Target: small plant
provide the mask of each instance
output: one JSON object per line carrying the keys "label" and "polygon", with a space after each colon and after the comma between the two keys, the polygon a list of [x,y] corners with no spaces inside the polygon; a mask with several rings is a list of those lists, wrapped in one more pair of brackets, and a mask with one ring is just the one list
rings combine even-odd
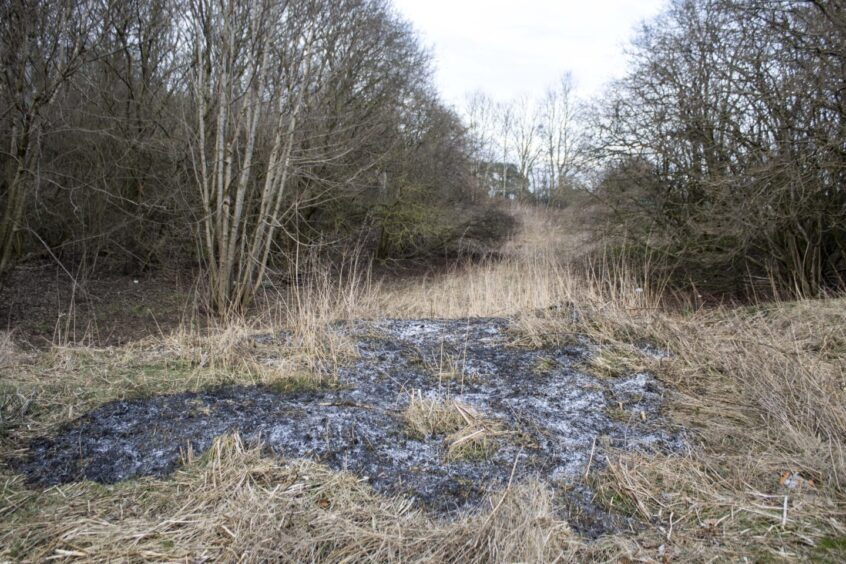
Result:
{"label": "small plant", "polygon": [[824,538],[818,542],[813,552],[813,559],[819,562],[843,562],[846,557],[846,536],[833,536]]}
{"label": "small plant", "polygon": [[466,373],[464,361],[455,358],[448,354],[442,355],[437,364],[429,363],[428,368],[433,373],[436,380],[440,383],[455,383],[461,385],[475,381],[476,377]]}
{"label": "small plant", "polygon": [[616,421],[625,422],[629,421],[633,416],[623,408],[618,406],[606,408],[606,413],[610,419]]}
{"label": "small plant", "polygon": [[533,368],[533,372],[539,375],[547,375],[551,373],[558,365],[556,361],[548,357],[540,356],[535,362]]}

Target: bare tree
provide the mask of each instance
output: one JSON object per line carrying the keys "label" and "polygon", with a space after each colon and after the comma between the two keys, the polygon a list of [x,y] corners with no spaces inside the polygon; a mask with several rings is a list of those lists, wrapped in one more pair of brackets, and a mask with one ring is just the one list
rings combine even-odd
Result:
{"label": "bare tree", "polygon": [[[209,303],[222,314],[246,308],[267,275],[289,270],[291,250],[363,243],[379,253],[375,239],[389,202],[416,239],[411,247],[421,249],[434,240],[430,219],[448,215],[440,212],[475,196],[467,140],[459,119],[439,102],[433,88],[430,58],[410,27],[385,0],[0,0],[0,52],[3,76],[0,82],[0,215],[0,272],[7,272],[18,255],[38,251],[94,269],[101,261],[133,271],[151,267],[157,255],[197,252],[208,281]],[[405,214],[404,206],[425,206],[426,214]],[[386,245],[388,255],[401,247]]]}
{"label": "bare tree", "polygon": [[471,145],[470,149],[473,156],[473,172],[475,177],[480,180],[488,192],[491,169],[496,158],[496,123],[497,119],[495,103],[484,92],[478,91],[468,95],[465,112]]}
{"label": "bare tree", "polygon": [[548,89],[540,104],[540,115],[541,125],[539,133],[542,138],[543,150],[545,161],[545,185],[547,202],[555,191],[561,190],[576,172],[580,159],[581,140],[577,126],[578,112],[574,97],[572,75],[566,72],[560,79],[557,85]]}
{"label": "bare tree", "polygon": [[[210,279],[212,304],[218,312],[238,310],[248,305],[263,280],[278,223],[285,189],[291,170],[291,158],[299,113],[303,105],[312,63],[310,44],[314,33],[306,26],[286,30],[294,37],[281,37],[279,28],[291,14],[288,4],[266,0],[261,2],[194,0],[191,4],[191,42],[194,47],[193,91],[197,109],[197,133],[194,151],[194,164],[204,215],[200,224]],[[296,56],[295,76],[273,77],[270,61],[281,51],[280,40],[289,41],[297,50],[285,49],[286,54]],[[272,147],[265,163],[255,161],[260,125],[267,119],[273,128]],[[286,89],[272,90],[275,77]],[[248,214],[249,205],[257,206],[256,213]]]}
{"label": "bare tree", "polygon": [[628,161],[651,165],[651,179],[641,175],[644,190],[632,191],[639,204],[631,208],[643,213],[640,223],[647,232],[657,228],[672,255],[695,268],[707,263],[711,278],[727,278],[740,290],[749,282],[775,284],[777,290],[805,296],[817,295],[827,287],[842,284],[846,263],[843,242],[846,231],[846,197],[842,145],[846,126],[842,66],[846,51],[846,37],[838,21],[836,4],[795,1],[676,0],[661,18],[644,28],[633,47],[633,69],[616,87],[606,107],[601,149],[615,166]]}
{"label": "bare tree", "polygon": [[537,106],[527,97],[523,96],[517,99],[512,106],[513,125],[510,131],[512,139],[512,144],[521,180],[521,196],[525,197],[529,194],[531,187],[531,180],[534,174],[536,165],[541,155],[540,141],[539,136],[541,128]]}

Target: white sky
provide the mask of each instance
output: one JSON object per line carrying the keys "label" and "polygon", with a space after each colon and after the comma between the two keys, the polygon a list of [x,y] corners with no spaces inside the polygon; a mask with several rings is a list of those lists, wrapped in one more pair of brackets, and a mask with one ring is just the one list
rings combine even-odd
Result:
{"label": "white sky", "polygon": [[523,94],[538,96],[565,71],[572,71],[578,94],[587,96],[599,93],[606,82],[623,74],[626,62],[624,48],[640,21],[658,14],[667,0],[393,0],[396,7],[417,29],[424,45],[433,49],[437,73],[435,79],[446,102],[461,107],[468,92],[482,90],[495,99],[505,101]]}

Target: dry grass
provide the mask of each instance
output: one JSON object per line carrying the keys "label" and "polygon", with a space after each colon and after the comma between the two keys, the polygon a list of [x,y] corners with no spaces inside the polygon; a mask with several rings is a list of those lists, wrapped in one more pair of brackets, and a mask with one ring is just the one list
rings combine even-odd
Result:
{"label": "dry grass", "polygon": [[491,457],[499,448],[499,441],[501,437],[508,434],[502,427],[495,424],[488,424],[478,423],[474,425],[469,425],[447,436],[445,440],[447,445],[446,460],[450,461],[465,460],[485,460]]}
{"label": "dry grass", "polygon": [[403,414],[408,436],[419,438],[445,434],[445,459],[450,460],[476,460],[487,459],[497,450],[499,440],[512,434],[499,422],[488,419],[472,407],[455,400],[424,397],[419,390],[410,395],[409,402]]}
{"label": "dry grass", "polygon": [[3,505],[0,509],[0,558],[108,561],[116,559],[164,561],[233,560],[248,562],[277,561],[378,562],[434,561],[549,561],[569,549],[573,539],[566,525],[552,516],[551,492],[536,482],[516,486],[491,498],[497,509],[453,523],[438,522],[413,509],[409,499],[383,499],[352,475],[327,471],[324,467],[305,461],[285,462],[261,455],[258,448],[246,449],[235,436],[218,439],[209,451],[164,481],[144,479],[110,487],[84,483],[54,488],[42,493],[24,489],[16,479],[7,482],[2,492]]}
{"label": "dry grass", "polygon": [[599,376],[612,377],[641,372],[656,372],[655,368],[660,366],[660,362],[650,358],[634,346],[617,344],[609,345],[598,350],[587,363],[586,369],[590,372]]}
{"label": "dry grass", "polygon": [[424,397],[419,390],[409,395],[409,402],[403,413],[403,419],[405,423],[407,432],[411,437],[420,438],[441,434],[447,434],[456,432],[482,418],[475,410],[454,400]]}
{"label": "dry grass", "polygon": [[[836,299],[708,309],[665,307],[663,281],[651,278],[648,266],[635,269],[620,259],[582,269],[569,259],[584,239],[561,230],[559,217],[518,209],[524,228],[500,259],[420,280],[382,286],[352,269],[343,275],[323,273],[284,290],[264,317],[201,331],[190,329],[119,350],[65,346],[37,355],[23,355],[0,339],[4,449],[18,448],[22,440],[110,399],[136,394],[161,393],[231,382],[270,382],[301,373],[320,382],[354,354],[351,344],[327,329],[331,323],[354,318],[516,315],[514,342],[521,345],[564,344],[587,337],[603,346],[592,368],[609,376],[648,368],[668,386],[667,415],[688,432],[690,452],[674,456],[613,453],[607,469],[590,474],[600,501],[642,521],[642,529],[586,543],[551,512],[553,493],[540,484],[513,484],[478,514],[452,523],[434,521],[413,509],[407,500],[377,497],[366,484],[308,462],[269,459],[229,438],[167,480],[138,480],[115,486],[78,484],[42,491],[28,490],[6,469],[0,500],[0,559],[176,560],[483,561],[625,560],[634,561],[793,560],[803,558],[843,561],[846,549],[846,299]],[[442,433],[458,446],[497,436],[498,429],[472,436],[486,422],[452,404],[416,397],[405,414],[413,433]],[[634,345],[649,343],[674,353],[660,363],[639,353]],[[251,336],[284,330],[291,336],[281,345],[257,345]],[[814,486],[789,490],[779,479],[787,472],[796,473]]]}
{"label": "dry grass", "polygon": [[293,391],[337,386],[337,368],[355,356],[356,352],[351,342],[331,330],[315,331],[303,337],[290,332],[283,338],[280,325],[273,325],[231,321],[221,327],[210,324],[203,330],[184,328],[166,336],[154,337],[125,346],[99,348],[83,345],[57,345],[46,351],[25,354],[17,350],[0,369],[0,428],[7,429],[0,439],[19,446],[29,437],[39,435],[106,402],[161,394],[203,390],[225,385],[265,385],[281,391]]}
{"label": "dry grass", "polygon": [[629,308],[645,310],[656,307],[664,285],[650,278],[648,267],[635,272],[621,259],[609,260],[601,266],[603,270],[615,272],[613,279],[600,279],[590,275],[590,271],[575,265],[573,258],[590,249],[581,233],[569,233],[556,212],[518,208],[516,212],[521,220],[522,229],[518,237],[507,244],[497,259],[467,266],[458,266],[448,273],[386,287],[377,287],[363,297],[358,311],[364,316],[377,315],[405,318],[454,318],[503,315],[536,318],[539,310],[548,310],[552,307],[578,303],[579,308],[605,307],[613,304]]}
{"label": "dry grass", "polygon": [[[731,309],[726,308],[682,314],[663,311],[654,319],[631,317],[620,311],[606,310],[607,321],[587,323],[587,328],[614,326],[603,335],[614,344],[622,333],[649,335],[675,353],[673,357],[662,361],[658,374],[674,392],[667,405],[673,419],[688,430],[693,449],[685,456],[642,457],[619,452],[596,486],[627,511],[654,524],[653,542],[661,542],[686,560],[737,559],[794,559],[812,556],[840,562],[846,552],[846,498],[844,488],[846,429],[846,390],[843,383],[846,357],[838,352],[846,326],[846,299]],[[785,487],[780,477],[793,472],[815,486],[793,489]]]}

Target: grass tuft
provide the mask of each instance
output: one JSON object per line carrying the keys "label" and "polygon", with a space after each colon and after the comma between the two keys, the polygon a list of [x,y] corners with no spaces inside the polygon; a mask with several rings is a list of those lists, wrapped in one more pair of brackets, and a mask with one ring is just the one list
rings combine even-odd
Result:
{"label": "grass tuft", "polygon": [[424,397],[419,389],[416,393],[410,394],[409,402],[403,413],[403,419],[405,423],[406,432],[411,438],[421,439],[441,434],[455,433],[480,416],[470,406],[464,406],[453,400],[447,400]]}
{"label": "grass tuft", "polygon": [[408,406],[403,413],[407,435],[412,438],[421,439],[438,435],[445,435],[446,461],[476,461],[488,459],[498,448],[498,442],[502,437],[510,435],[499,422],[486,419],[476,410],[470,406],[454,400],[427,398],[418,390],[416,394],[411,394]]}

